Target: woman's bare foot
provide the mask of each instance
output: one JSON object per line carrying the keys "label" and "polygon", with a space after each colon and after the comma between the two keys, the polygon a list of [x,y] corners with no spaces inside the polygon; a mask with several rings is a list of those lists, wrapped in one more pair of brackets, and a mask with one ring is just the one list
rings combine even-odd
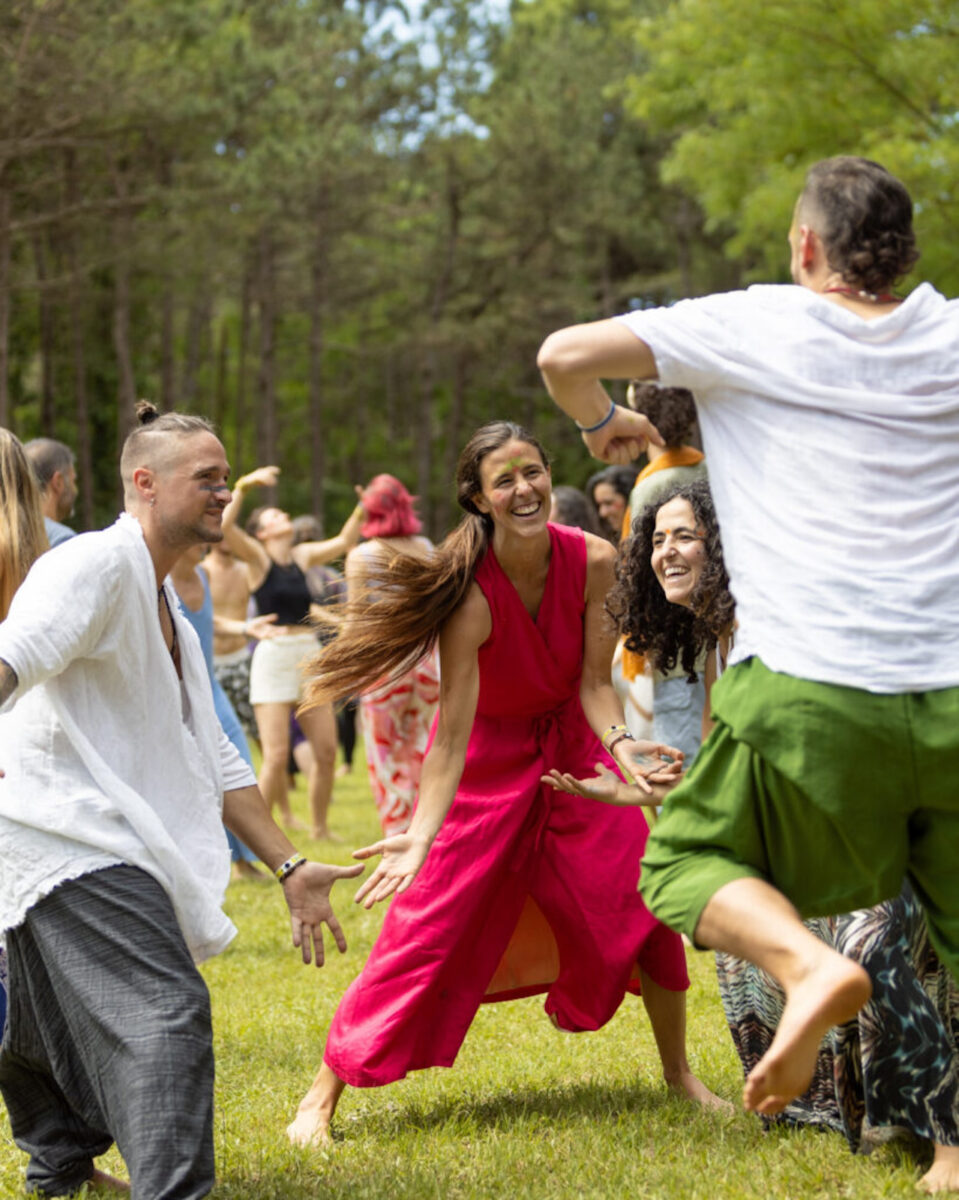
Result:
{"label": "woman's bare foot", "polygon": [[746,1079],[743,1095],[743,1108],[765,1115],[776,1115],[808,1087],[814,1071],[822,1037],[832,1027],[850,1020],[868,1000],[872,991],[869,976],[863,968],[829,949],[820,956],[802,978],[788,987],[785,1008],[770,1048]]}
{"label": "woman's bare foot", "polygon": [[310,832],[310,836],[315,840],[325,841],[334,844],[343,844],[344,839],[341,836],[334,833],[325,827],[313,827]]}
{"label": "woman's bare foot", "polygon": [[282,823],[286,829],[298,832],[307,832],[308,826],[298,818],[290,813],[282,814]]}
{"label": "woman's bare foot", "polygon": [[344,778],[352,773],[352,765],[344,762],[338,765],[335,770],[334,775],[336,779]]}
{"label": "woman's bare foot", "polygon": [[730,1114],[736,1113],[735,1106],[728,1101],[716,1095],[690,1071],[684,1071],[681,1075],[666,1080],[667,1086],[673,1094],[692,1101],[701,1105],[706,1108]]}
{"label": "woman's bare foot", "polygon": [[289,1140],[295,1145],[305,1148],[328,1147],[332,1145],[331,1124],[339,1099],[346,1085],[324,1061],[313,1083],[301,1101],[295,1117],[286,1130]]}
{"label": "woman's bare foot", "polygon": [[304,1148],[323,1148],[332,1146],[333,1141],[330,1129],[330,1122],[324,1118],[322,1114],[312,1109],[307,1109],[301,1104],[296,1116],[287,1127],[286,1133],[292,1144]]}
{"label": "woman's bare foot", "polygon": [[925,1193],[959,1192],[959,1147],[951,1147],[936,1144],[933,1165],[917,1183],[917,1188]]}
{"label": "woman's bare foot", "polygon": [[87,1183],[88,1190],[98,1194],[129,1193],[131,1184],[96,1168]]}

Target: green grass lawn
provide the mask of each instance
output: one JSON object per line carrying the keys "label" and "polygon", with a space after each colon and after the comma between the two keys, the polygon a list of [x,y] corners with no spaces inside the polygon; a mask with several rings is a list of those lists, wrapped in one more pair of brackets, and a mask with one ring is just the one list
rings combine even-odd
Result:
{"label": "green grass lawn", "polygon": [[[202,967],[212,994],[218,1069],[216,1135],[219,1198],[365,1200],[486,1197],[519,1198],[711,1198],[911,1197],[921,1161],[896,1146],[854,1159],[840,1136],[810,1130],[763,1133],[758,1119],[739,1112],[734,1118],[701,1111],[666,1094],[642,1004],[628,997],[614,1019],[599,1033],[573,1036],[554,1030],[536,998],[482,1007],[453,1070],[424,1071],[388,1088],[346,1092],[338,1112],[336,1148],[328,1152],[294,1150],[285,1140],[284,1128],[319,1065],[325,1033],[341,993],[360,968],[379,928],[383,909],[369,913],[350,902],[355,884],[338,884],[337,907],[350,946],[345,956],[333,952],[324,969],[304,968],[292,947],[279,887],[244,882],[230,886],[225,904],[240,933],[226,953]],[[742,1076],[721,1011],[711,955],[690,954],[689,1038],[692,1067],[713,1090],[738,1103]],[[346,863],[351,848],[378,837],[378,826],[360,761],[358,774],[337,783],[333,827],[346,839],[343,847],[300,842],[309,855]],[[25,1158],[13,1145],[5,1122],[0,1157],[0,1198],[21,1195]],[[100,1165],[122,1174],[122,1164],[113,1152]],[[298,788],[293,807],[305,817],[305,798]]]}

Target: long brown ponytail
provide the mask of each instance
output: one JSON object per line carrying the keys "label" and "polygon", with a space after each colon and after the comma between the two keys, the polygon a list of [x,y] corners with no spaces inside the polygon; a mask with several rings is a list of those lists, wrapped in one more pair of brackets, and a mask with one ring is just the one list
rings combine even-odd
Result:
{"label": "long brown ponytail", "polygon": [[369,686],[401,676],[433,648],[444,623],[463,600],[489,544],[493,521],[477,509],[473,498],[482,491],[480,469],[484,457],[514,439],[534,446],[548,467],[548,457],[536,438],[520,426],[504,420],[482,426],[471,438],[460,456],[456,476],[457,501],[467,514],[427,559],[391,550],[385,545],[386,561],[374,567],[370,583],[350,596],[343,610],[339,636],[310,662],[306,672],[310,678],[303,707],[308,708],[365,691]]}

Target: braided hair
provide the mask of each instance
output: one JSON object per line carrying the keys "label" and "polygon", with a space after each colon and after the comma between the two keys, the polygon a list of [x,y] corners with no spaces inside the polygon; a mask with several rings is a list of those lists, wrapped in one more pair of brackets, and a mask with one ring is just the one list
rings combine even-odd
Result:
{"label": "braided hair", "polygon": [[799,206],[800,212],[821,236],[829,265],[849,283],[870,293],[884,293],[920,259],[912,224],[913,212],[912,201],[904,185],[881,165],[868,159],[851,156],[839,156],[818,162],[809,170]]}

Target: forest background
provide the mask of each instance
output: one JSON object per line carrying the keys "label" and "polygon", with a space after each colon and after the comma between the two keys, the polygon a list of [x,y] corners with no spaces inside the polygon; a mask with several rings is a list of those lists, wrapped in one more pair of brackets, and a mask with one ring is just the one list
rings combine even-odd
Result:
{"label": "forest background", "polygon": [[953,296],[959,287],[959,8],[947,0],[514,0],[511,7],[460,0],[423,0],[412,14],[398,4],[329,0],[7,0],[0,8],[0,423],[23,437],[53,435],[77,449],[81,491],[75,527],[104,525],[117,510],[116,454],[138,397],[210,416],[219,426],[236,472],[274,461],[284,467],[280,502],[336,524],[353,504],[352,484],[389,470],[418,492],[429,532],[442,533],[456,518],[450,483],[458,449],[477,423],[506,415],[532,425],[556,455],[555,479],[581,485],[590,468],[574,430],[547,402],[534,366],[537,347],[552,328],[787,274],[786,229],[807,166],[826,154],[857,153],[876,158],[904,179],[915,197],[922,259],[916,274]]}

